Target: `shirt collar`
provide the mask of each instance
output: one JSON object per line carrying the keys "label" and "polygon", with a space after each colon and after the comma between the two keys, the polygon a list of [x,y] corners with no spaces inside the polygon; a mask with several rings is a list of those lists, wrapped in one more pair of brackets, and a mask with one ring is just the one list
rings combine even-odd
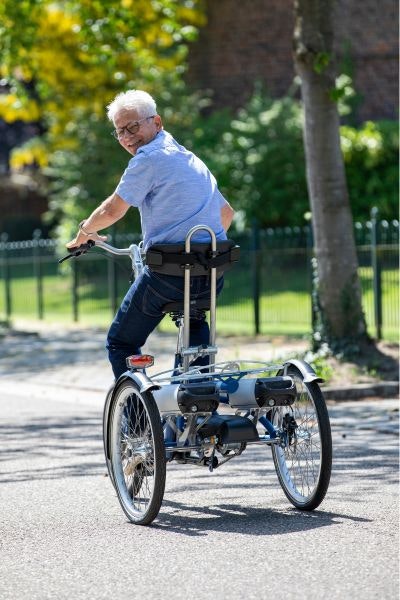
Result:
{"label": "shirt collar", "polygon": [[173,140],[172,136],[166,131],[162,128],[157,134],[149,143],[142,146],[138,149],[137,154],[141,153],[141,152],[145,153],[159,148],[164,147]]}

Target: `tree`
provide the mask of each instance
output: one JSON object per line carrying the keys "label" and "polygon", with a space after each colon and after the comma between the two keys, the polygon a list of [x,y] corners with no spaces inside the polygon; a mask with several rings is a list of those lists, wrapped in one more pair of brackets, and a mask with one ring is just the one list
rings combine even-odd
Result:
{"label": "tree", "polygon": [[361,302],[361,288],[358,276],[358,263],[353,232],[353,224],[348,195],[343,158],[340,147],[339,118],[337,106],[338,92],[335,86],[335,68],[333,50],[333,0],[295,0],[294,56],[296,69],[301,79],[301,90],[305,113],[304,142],[307,170],[307,180],[311,209],[317,267],[319,308],[320,314],[318,340],[325,341],[334,349],[347,343],[360,344],[369,340]]}
{"label": "tree", "polygon": [[42,134],[12,153],[12,167],[19,168],[32,164],[44,169],[51,182],[50,212],[64,220],[63,237],[68,237],[73,226],[111,191],[127,159],[111,145],[110,126],[105,115],[105,107],[118,92],[131,88],[142,88],[155,95],[161,107],[176,104],[174,92],[179,95],[188,43],[195,37],[198,26],[204,23],[201,0],[18,0],[4,0],[0,5],[0,81],[8,93],[0,93],[0,117],[8,122],[21,121],[40,121]]}

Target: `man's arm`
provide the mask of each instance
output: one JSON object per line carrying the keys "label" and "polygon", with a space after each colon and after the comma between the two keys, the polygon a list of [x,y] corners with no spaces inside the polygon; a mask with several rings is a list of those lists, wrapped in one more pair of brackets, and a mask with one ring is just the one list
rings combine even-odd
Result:
{"label": "man's arm", "polygon": [[225,202],[227,203],[223,205],[220,210],[221,220],[222,225],[225,231],[228,231],[233,219],[234,213],[235,212],[228,202]]}
{"label": "man's arm", "polygon": [[98,206],[82,224],[75,238],[66,244],[67,248],[75,247],[87,242],[88,239],[99,240],[105,240],[108,236],[99,236],[96,232],[110,226],[122,218],[126,213],[130,206],[118,195],[114,193]]}

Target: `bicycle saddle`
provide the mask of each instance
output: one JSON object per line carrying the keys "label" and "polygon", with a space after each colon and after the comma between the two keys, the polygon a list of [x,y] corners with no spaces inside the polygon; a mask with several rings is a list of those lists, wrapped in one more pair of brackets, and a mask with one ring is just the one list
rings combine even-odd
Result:
{"label": "bicycle saddle", "polygon": [[[199,313],[203,314],[203,312],[210,309],[210,298],[203,298],[199,299],[190,299],[190,316],[195,319],[199,314]],[[162,308],[162,312],[166,314],[171,313],[184,313],[184,305],[183,301],[178,301],[165,304]]]}

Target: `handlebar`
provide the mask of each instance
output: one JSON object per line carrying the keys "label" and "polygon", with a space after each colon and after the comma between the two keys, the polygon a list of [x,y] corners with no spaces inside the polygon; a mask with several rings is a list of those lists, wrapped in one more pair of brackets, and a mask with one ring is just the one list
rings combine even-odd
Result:
{"label": "handlebar", "polygon": [[143,253],[141,243],[138,245],[132,244],[127,248],[116,248],[102,241],[98,241],[88,240],[88,242],[77,247],[72,248],[68,250],[68,254],[60,259],[57,263],[61,263],[71,258],[76,258],[84,254],[90,250],[95,246],[104,250],[112,254],[123,256],[130,256],[134,273],[135,279],[139,276],[143,269]]}
{"label": "handlebar", "polygon": [[69,254],[65,256],[58,260],[59,264],[71,258],[80,256],[80,255],[84,254],[92,248],[95,244],[94,240],[90,240],[85,244],[83,244],[77,247],[72,248],[68,250]]}

